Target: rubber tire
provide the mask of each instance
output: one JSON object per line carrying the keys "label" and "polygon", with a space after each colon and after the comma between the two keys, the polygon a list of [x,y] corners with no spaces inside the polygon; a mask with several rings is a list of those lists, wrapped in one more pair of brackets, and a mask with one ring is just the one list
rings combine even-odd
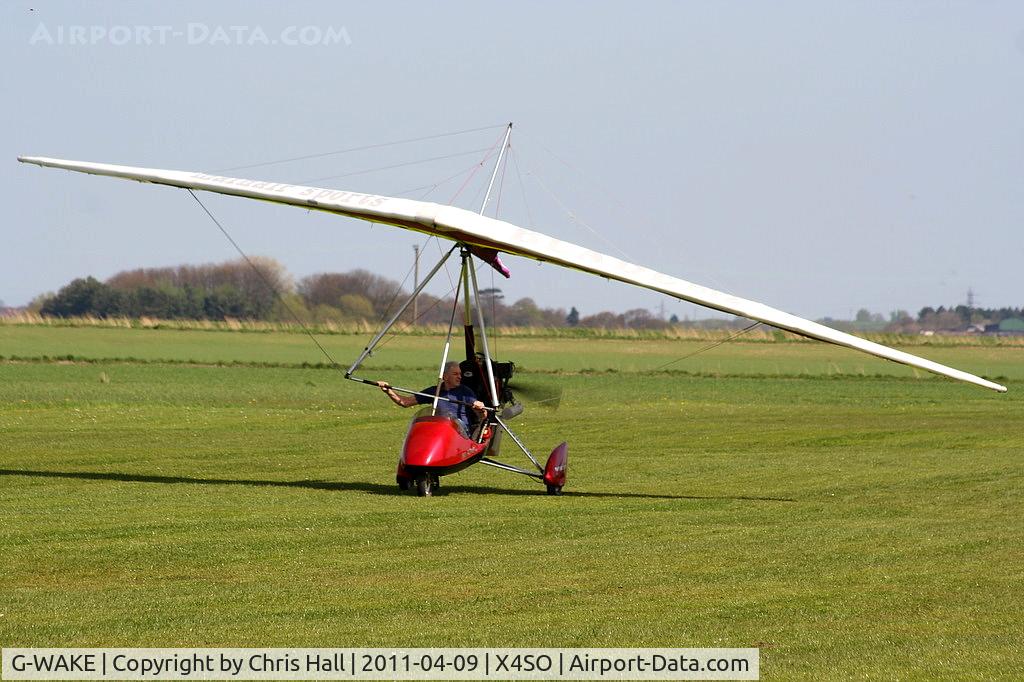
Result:
{"label": "rubber tire", "polygon": [[562,493],[562,486],[556,485],[551,485],[549,484],[546,486],[547,490],[547,494],[553,496],[560,496]]}
{"label": "rubber tire", "polygon": [[407,491],[411,488],[411,483],[410,479],[403,477],[397,477],[397,484],[400,491]]}
{"label": "rubber tire", "polygon": [[429,475],[422,475],[424,476],[417,477],[415,482],[416,484],[417,495],[421,497],[432,497],[435,490],[433,478]]}

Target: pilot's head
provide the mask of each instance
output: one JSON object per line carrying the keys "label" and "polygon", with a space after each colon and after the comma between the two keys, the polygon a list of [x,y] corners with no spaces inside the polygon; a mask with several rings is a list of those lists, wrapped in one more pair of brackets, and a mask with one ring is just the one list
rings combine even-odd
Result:
{"label": "pilot's head", "polygon": [[445,365],[442,377],[443,384],[445,389],[451,390],[461,385],[462,375],[461,369],[457,361],[448,361]]}

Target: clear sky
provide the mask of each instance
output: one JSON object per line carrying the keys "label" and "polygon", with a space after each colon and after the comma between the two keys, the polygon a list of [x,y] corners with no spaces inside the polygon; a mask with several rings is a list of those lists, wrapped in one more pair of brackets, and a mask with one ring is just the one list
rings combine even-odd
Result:
{"label": "clear sky", "polygon": [[[514,159],[503,185],[498,217],[807,317],[846,317],[863,306],[875,312],[964,303],[970,287],[985,307],[1024,306],[1024,2],[615,2],[417,3],[265,2],[86,3],[21,0],[0,7],[2,83],[0,300],[17,306],[78,276],[107,277],[125,268],[223,261],[237,255],[185,191],[18,165],[16,155],[37,155],[184,170],[215,170],[512,122]],[[228,197],[203,199],[248,253],[278,258],[294,276],[362,268],[403,279],[420,237],[395,229]],[[296,182],[337,175],[313,184],[386,195],[431,185],[474,166],[501,133],[495,128],[432,140],[233,171],[239,177]],[[583,313],[641,307],[694,317],[697,309],[643,290],[508,257],[513,279],[497,283],[511,300],[530,295],[542,306],[576,307]],[[476,208],[486,168],[475,175],[455,203]],[[464,175],[440,185],[427,199],[446,203],[455,197]],[[455,154],[460,156],[369,173],[359,171]]]}

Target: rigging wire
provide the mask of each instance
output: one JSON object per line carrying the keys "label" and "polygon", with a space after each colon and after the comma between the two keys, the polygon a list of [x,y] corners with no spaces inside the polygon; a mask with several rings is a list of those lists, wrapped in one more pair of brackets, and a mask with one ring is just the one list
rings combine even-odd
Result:
{"label": "rigging wire", "polygon": [[[489,153],[482,160],[469,169],[474,172],[483,165],[494,149],[493,145],[488,149],[481,149],[416,161],[386,166],[368,170],[302,181],[303,182],[314,182],[389,169],[433,161],[480,153],[485,150]],[[392,307],[399,296],[415,267],[415,263],[407,270],[403,279],[396,288],[394,293],[378,319],[378,327],[389,315]],[[435,306],[429,306],[413,320],[396,332],[384,339],[382,343],[378,343],[378,348],[384,345],[399,332],[405,332]],[[442,184],[466,172],[468,172],[464,170],[433,185],[428,194]],[[443,266],[450,285],[455,289],[447,263]],[[424,243],[422,249],[426,248],[432,239],[437,239],[432,234]],[[443,254],[439,241],[436,240],[439,251]],[[402,193],[408,193],[423,188],[416,188]],[[459,295],[456,290],[456,300]]]}
{"label": "rigging wire", "polygon": [[321,352],[328,360],[333,367],[344,373],[346,369],[339,365],[306,325],[302,321],[285,299],[280,291],[256,265],[240,247],[223,226],[206,206],[196,195],[192,189],[187,188],[188,192],[204,211],[241,256],[257,274],[263,282],[292,317],[298,325],[310,338]]}
{"label": "rigging wire", "polygon": [[[427,313],[442,302],[444,298],[438,298],[435,303],[423,310],[410,322],[393,332],[378,343],[377,347],[381,348],[398,335],[405,332],[414,325]],[[462,191],[476,173],[493,154],[498,143],[497,141],[488,149],[475,152],[486,151],[485,156],[469,170],[469,175],[449,203],[449,206]],[[453,282],[447,263],[444,263],[444,270],[449,282],[450,287],[447,295],[454,292],[457,302],[459,293],[457,283]],[[383,321],[408,278],[410,272],[407,272],[405,278],[397,290],[381,319]],[[433,185],[424,197],[430,194],[440,185],[466,172],[462,171]],[[434,240],[440,252],[443,256],[443,250],[440,244],[440,240]],[[415,191],[423,188],[415,188],[404,193]],[[424,244],[424,248],[429,244],[430,238]]]}
{"label": "rigging wire", "polygon": [[[498,355],[498,337],[497,330],[498,326],[496,314],[496,302],[495,271],[493,267],[490,270],[491,304],[491,324],[495,331],[493,335],[494,343],[494,355]],[[499,184],[494,213],[496,219],[500,218],[500,208],[503,191],[504,182],[507,172],[509,159],[512,147],[510,142],[506,151],[508,152],[505,157],[502,166],[501,177]]]}
{"label": "rigging wire", "polygon": [[593,184],[605,194],[610,197],[616,196],[616,193],[589,177],[578,167],[564,159],[546,146],[537,138],[527,133],[523,133],[524,137],[530,139],[545,152],[562,164],[577,174],[585,181]]}
{"label": "rigging wire", "polygon": [[[480,168],[493,151],[494,145],[488,149],[484,150],[482,149],[467,153],[478,153],[481,151],[488,151],[488,155],[468,169],[463,170],[434,184],[416,188],[399,193],[406,194],[426,188],[431,188],[421,199],[421,200],[433,192],[436,188],[466,172],[471,171],[475,173],[476,169]],[[390,310],[415,266],[415,263],[407,272],[403,280],[400,284],[391,300],[386,307],[384,312],[378,322],[379,325],[386,319],[390,312]],[[419,318],[434,306],[430,306],[422,313],[421,313],[406,327],[402,331],[406,329],[417,322]],[[436,239],[436,235],[431,235],[423,244],[421,248],[421,252],[427,247],[432,239]],[[453,286],[450,273],[446,262],[445,267],[445,273],[449,280],[449,284]],[[436,242],[440,253],[444,254],[438,239]]]}
{"label": "rigging wire", "polygon": [[[446,261],[444,265],[444,270],[447,277],[450,285],[452,289],[456,289],[459,283],[453,282],[450,272],[448,268],[448,262]],[[436,243],[439,253],[443,254],[444,252],[440,244],[440,240],[437,240]]]}
{"label": "rigging wire", "polygon": [[480,185],[469,202],[471,206],[477,204],[482,194],[486,192],[486,185]]}
{"label": "rigging wire", "polygon": [[535,172],[527,170],[527,176],[533,176],[537,183],[555,202],[567,215],[572,223],[576,223],[583,227],[608,246],[617,252],[621,256],[628,261],[634,260],[631,256],[592,227],[577,214],[566,206],[559,198],[541,179]]}
{"label": "rigging wire", "polygon": [[[508,163],[510,154],[506,154],[503,161],[501,175],[494,213],[495,218],[498,218],[500,213],[500,204],[502,196],[503,185],[507,171]],[[511,151],[511,143],[508,146],[508,151]]]}
{"label": "rigging wire", "polygon": [[[416,261],[408,268],[402,280],[397,286],[391,298],[380,315],[377,324],[378,326],[384,323],[386,319],[390,316],[392,307],[402,292],[404,286],[408,280],[409,276],[413,273],[417,265]],[[431,234],[424,243],[423,248],[435,237]]]}
{"label": "rigging wire", "polygon": [[648,371],[652,373],[660,371],[669,366],[708,351],[724,344],[752,330],[762,324],[761,322],[755,322],[732,334],[725,338],[710,344],[699,349]]}
{"label": "rigging wire", "polygon": [[[420,311],[415,318],[404,324],[398,321],[392,331],[378,342],[376,349],[384,347],[392,340],[410,329],[429,312],[447,300],[446,298],[436,298],[433,303]],[[444,295],[446,297],[453,293],[458,297],[458,286],[453,284],[447,263],[444,263],[444,270],[449,280],[450,288]],[[382,318],[381,323],[387,317],[394,302],[402,292],[402,286],[400,285]],[[432,236],[424,243],[424,249],[430,240],[434,239],[440,254],[444,256],[444,251],[441,246],[439,240]],[[402,284],[408,279],[408,272]]]}
{"label": "rigging wire", "polygon": [[408,189],[395,193],[395,196],[400,196],[417,192],[421,190],[428,190],[426,193],[420,196],[419,200],[424,200],[437,189],[441,186],[462,175],[470,172],[479,165],[476,161],[472,166],[465,168],[446,178],[435,183],[416,187]]}
{"label": "rigging wire", "polygon": [[[392,339],[396,337],[399,333],[403,333],[407,330],[414,324],[424,315],[431,310],[437,305],[441,303],[444,299],[438,299],[433,305],[429,306],[413,320],[391,334],[380,342],[377,347],[380,348]],[[466,180],[450,201],[453,201],[461,192],[475,174],[493,154],[498,142],[494,142],[496,143],[486,150],[479,150],[477,151],[486,151],[487,153],[472,169]],[[444,270],[449,282],[450,287],[448,294],[454,292],[456,301],[458,300],[458,284],[452,280],[451,274],[447,263],[444,263]],[[435,190],[438,185],[439,185],[459,175],[464,171],[463,171],[453,176],[434,185]],[[440,240],[435,240],[440,253],[443,255],[443,250],[440,245]],[[394,301],[387,306],[390,308]],[[499,141],[505,139],[502,136]],[[408,279],[408,273],[405,278]],[[403,280],[404,285],[405,280]]]}
{"label": "rigging wire", "polygon": [[356,147],[312,154],[265,162],[219,169],[212,172],[222,172],[239,170],[313,159],[359,151],[363,151],[398,145],[454,136],[505,127],[503,124],[475,128],[420,137]]}
{"label": "rigging wire", "polygon": [[[669,362],[649,370],[636,371],[636,380],[637,386],[643,381],[645,376],[658,372],[674,364],[711,350],[735,339],[751,331],[761,324],[761,322],[756,322],[728,336]],[[583,396],[598,390],[597,387],[590,386],[573,392],[574,399]],[[534,400],[529,403],[535,405],[562,400],[564,396],[560,394],[554,397],[541,400]]]}
{"label": "rigging wire", "polygon": [[[495,271],[493,267],[490,268],[491,308],[491,324],[494,330],[492,336],[494,348],[494,354],[498,356],[498,336],[497,332],[498,324],[496,313],[497,294],[497,289],[495,286]],[[494,212],[494,216],[496,219],[500,218],[500,209],[505,177],[507,172],[508,163],[511,150],[511,143],[508,143],[507,153],[504,158]]]}
{"label": "rigging wire", "polygon": [[[300,329],[308,336],[327,359],[331,366],[344,374],[346,369],[336,361],[287,302],[282,293],[256,265],[250,257],[245,253],[219,220],[212,213],[191,189],[185,188],[188,192],[239,254],[258,276],[266,287],[273,293],[278,301],[288,312]],[[434,303],[418,315],[416,319],[404,326],[399,332],[407,331],[418,320],[431,310],[447,300],[447,295],[454,294],[457,302],[458,296],[458,287],[453,285],[444,297],[436,299]],[[398,288],[388,308],[394,303],[410,273],[407,271],[405,278]],[[377,347],[382,347],[398,335],[395,333],[382,340]],[[439,240],[435,240],[440,250]],[[449,279],[451,284],[450,272]]]}
{"label": "rigging wire", "polygon": [[486,148],[482,148],[451,154],[438,156],[412,161],[394,164],[367,169],[328,176],[300,180],[297,184],[303,184],[331,180],[382,171],[405,167],[476,154],[486,150]]}
{"label": "rigging wire", "polygon": [[[384,347],[392,340],[396,338],[410,329],[428,313],[443,304],[447,304],[450,299],[448,297],[454,295],[457,299],[459,295],[459,286],[462,282],[452,283],[450,275],[447,271],[447,262],[445,265],[446,273],[449,277],[450,289],[440,297],[436,297],[433,303],[425,308],[412,320],[406,323],[396,323],[396,327],[376,345],[375,350]],[[485,262],[481,261],[474,266],[478,274],[481,268],[485,266]],[[443,255],[439,240],[437,242],[439,250]],[[403,325],[398,328],[397,324]]]}
{"label": "rigging wire", "polygon": [[[525,131],[521,131],[520,136],[534,144],[547,154],[572,172],[577,178],[576,186],[585,188],[589,185],[597,189],[619,216],[619,220],[627,219],[636,220],[636,211],[629,208],[621,201],[619,192],[612,191],[609,187],[586,173],[578,166],[568,161],[548,147],[537,137]],[[702,276],[709,281],[717,288],[723,290],[728,290],[729,286],[718,278],[714,272],[701,269]],[[645,221],[645,226],[654,229],[663,241],[666,237],[664,230],[657,222]],[[599,238],[629,260],[633,260],[630,256],[603,237],[598,233]],[[592,228],[584,224],[587,229],[594,232]]]}
{"label": "rigging wire", "polygon": [[452,205],[456,199],[462,192],[478,171],[494,153],[504,139],[504,134],[502,134],[494,143],[487,153],[476,166],[457,191],[448,202],[448,205]]}
{"label": "rigging wire", "polygon": [[524,205],[528,216],[530,229],[534,229],[535,224],[529,204],[526,197],[525,184],[523,181],[518,162],[518,156],[510,147],[509,154],[512,158],[512,161],[515,168]]}
{"label": "rigging wire", "polygon": [[[285,300],[282,293],[245,253],[221,223],[191,189],[186,188],[188,192],[230,243],[288,312],[296,323],[310,338],[334,368],[344,371]],[[361,171],[303,181],[308,182],[344,177],[472,154],[487,151],[486,155],[470,169],[470,175],[453,197],[452,202],[460,194],[474,174],[494,153],[497,142],[489,148],[475,150]],[[239,166],[222,170],[236,170],[377,148],[489,129],[502,126],[491,126],[462,131],[355,148],[246,166]],[[716,348],[756,328],[761,322],[754,323],[727,337],[648,371],[653,373],[677,363]],[[570,211],[534,172],[528,170],[526,175],[533,175],[537,182],[574,221],[579,223],[600,238],[605,239],[585,222]],[[408,270],[392,296],[383,313],[386,317],[412,272],[415,265]],[[507,157],[503,164],[494,215],[499,216],[504,183],[508,162]],[[496,325],[496,301],[493,270],[491,276],[491,313],[492,325]],[[525,195],[525,190],[517,159],[513,159],[531,226],[533,221]],[[433,185],[406,190],[403,194],[429,187],[431,192],[441,185],[468,171],[464,170]],[[446,299],[438,297],[433,304],[427,308],[401,330],[405,330]],[[450,286],[448,294],[454,294],[455,306],[458,301],[458,286],[453,282],[446,263],[445,270]],[[540,144],[547,152],[573,170],[580,171]],[[434,239],[440,251],[440,243],[433,235],[424,242],[423,249]],[[628,259],[627,254],[613,244],[604,240]],[[509,157],[514,153],[509,144]],[[484,263],[476,265],[477,272]]]}
{"label": "rigging wire", "polygon": [[[585,182],[591,184],[599,190],[605,198],[611,198],[613,204],[618,208],[623,211],[622,215],[631,215],[630,211],[624,211],[622,205],[615,200],[617,193],[610,190],[599,182],[590,179],[583,171],[554,152],[532,135],[524,133],[525,137],[534,143],[557,161],[579,176]],[[620,248],[602,235],[567,208],[541,180],[539,176],[533,171],[528,170],[526,175],[533,175],[542,188],[552,197],[562,210],[566,212],[574,222],[577,221],[584,227],[625,258],[629,260],[634,260]]]}

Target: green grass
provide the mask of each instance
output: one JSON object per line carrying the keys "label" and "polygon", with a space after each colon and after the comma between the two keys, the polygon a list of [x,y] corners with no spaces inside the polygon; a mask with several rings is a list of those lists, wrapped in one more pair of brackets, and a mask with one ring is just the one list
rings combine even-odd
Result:
{"label": "green grass", "polygon": [[[338,371],[294,366],[320,360],[308,339],[296,334],[0,327],[0,354],[35,360],[0,363],[0,640],[3,646],[760,646],[765,679],[1015,679],[1024,663],[1019,605],[1024,599],[1024,429],[1024,348],[927,348],[929,358],[1008,379],[1010,393],[1000,395],[815,344],[729,344],[669,367],[683,373],[643,373],[702,346],[692,342],[542,339],[499,339],[499,350],[525,369],[522,381],[566,390],[560,410],[530,409],[516,421],[522,438],[541,456],[563,439],[570,443],[570,482],[563,498],[549,498],[530,480],[478,466],[444,480],[440,496],[426,500],[396,493],[392,471],[409,414],[390,405],[376,390],[343,380]],[[436,370],[437,339],[421,338],[391,343],[366,372],[418,387]],[[330,335],[330,350],[347,363],[366,339]],[[40,358],[70,355],[94,362],[60,363]],[[236,360],[270,366],[215,365]]]}
{"label": "green grass", "polygon": [[[948,382],[923,372],[847,349],[820,343],[782,343],[733,341],[701,353],[715,342],[709,340],[528,338],[492,338],[495,354],[512,358],[521,369],[536,372],[638,372],[654,370],[723,376],[888,376]],[[0,358],[69,358],[94,361],[114,358],[139,362],[229,363],[289,366],[329,362],[305,333],[266,333],[250,334],[227,331],[206,331],[0,325]],[[905,347],[909,352],[991,378],[1024,380],[1024,346],[1005,345],[962,347],[940,345],[935,347]],[[413,369],[435,372],[443,336],[431,337],[392,337],[366,365],[367,369]],[[346,367],[368,343],[370,335],[331,334],[316,337],[331,356]]]}

